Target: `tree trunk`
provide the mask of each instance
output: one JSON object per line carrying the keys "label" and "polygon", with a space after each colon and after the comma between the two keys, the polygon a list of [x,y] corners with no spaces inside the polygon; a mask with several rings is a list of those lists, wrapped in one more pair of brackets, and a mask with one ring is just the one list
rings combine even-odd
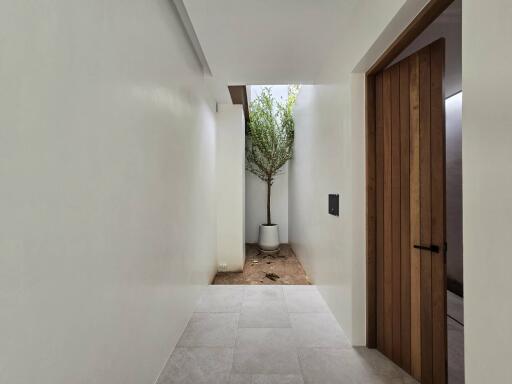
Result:
{"label": "tree trunk", "polygon": [[267,225],[271,225],[271,189],[272,183],[270,179],[268,182],[267,180]]}

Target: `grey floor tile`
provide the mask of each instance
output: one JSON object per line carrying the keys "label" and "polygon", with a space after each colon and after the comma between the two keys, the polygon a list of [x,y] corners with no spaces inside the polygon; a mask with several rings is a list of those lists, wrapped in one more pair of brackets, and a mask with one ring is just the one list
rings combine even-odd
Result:
{"label": "grey floor tile", "polygon": [[265,302],[267,301],[284,300],[284,295],[282,286],[277,285],[247,285],[245,289],[244,301],[261,301]]}
{"label": "grey floor tile", "polygon": [[265,302],[259,300],[250,300],[243,303],[239,323],[239,328],[290,328],[291,326],[289,315],[283,300],[269,300]]}
{"label": "grey floor tile", "polygon": [[448,354],[448,378],[450,384],[463,384],[465,379],[464,368],[464,327],[449,317],[447,320]]}
{"label": "grey floor tile", "polygon": [[291,313],[290,318],[293,330],[300,347],[320,347],[343,348],[352,348],[338,323],[331,313]]}
{"label": "grey floor tile", "polygon": [[464,325],[464,317],[463,298],[447,290],[447,314],[454,319],[460,323]]}
{"label": "grey floor tile", "polygon": [[418,382],[411,377],[406,375],[400,377],[394,378],[388,378],[383,376],[371,375],[365,380],[368,380],[364,383],[367,384],[419,384]]}
{"label": "grey floor tile", "polygon": [[195,310],[197,312],[208,312],[212,313],[219,312],[229,312],[236,313],[240,312],[242,302],[244,295],[244,286],[214,285],[210,285],[203,291]]}
{"label": "grey floor tile", "polygon": [[194,313],[185,330],[178,344],[181,347],[234,347],[235,343],[239,313]]}
{"label": "grey floor tile", "polygon": [[282,287],[285,294],[290,292],[307,291],[317,291],[317,286],[313,285],[283,285]]}
{"label": "grey floor tile", "polygon": [[301,375],[254,375],[253,377],[252,384],[305,384]]}
{"label": "grey floor tile", "polygon": [[230,379],[229,384],[252,384],[252,375],[248,374],[239,374],[233,373],[230,375]]}
{"label": "grey floor tile", "polygon": [[304,380],[306,384],[404,384],[413,384],[417,383],[416,381],[391,362],[382,356],[372,354],[353,349],[309,348],[302,348],[299,350],[300,362],[303,370]]}
{"label": "grey floor tile", "polygon": [[[352,348],[335,319],[328,309],[315,286],[251,287],[229,286],[214,286],[205,290],[194,314],[157,383],[162,384],[187,383],[202,384],[328,384],[332,383],[365,384],[411,384],[416,382],[396,365],[375,350],[363,348]],[[458,330],[449,326],[449,336],[459,335]]]}
{"label": "grey floor tile", "polygon": [[389,379],[398,379],[403,378],[406,373],[398,366],[385,356],[375,349],[370,349],[363,347],[357,347],[353,349],[357,353],[359,360],[365,369],[365,370],[377,376]]}
{"label": "grey floor tile", "polygon": [[259,374],[300,374],[300,368],[298,360],[297,347],[292,330],[288,328],[239,328],[238,333],[237,342],[234,354],[233,373]]}
{"label": "grey floor tile", "polygon": [[169,359],[162,373],[156,384],[224,384],[228,382],[233,359],[233,349],[229,348],[176,348]]}
{"label": "grey floor tile", "polygon": [[325,313],[330,312],[328,308],[320,294],[316,289],[296,289],[294,290],[285,290],[285,299],[288,311],[288,312],[293,313]]}
{"label": "grey floor tile", "polygon": [[301,348],[299,351],[300,362],[302,369],[305,384],[371,384],[375,377],[369,372],[365,371],[354,350],[350,349],[310,348]]}

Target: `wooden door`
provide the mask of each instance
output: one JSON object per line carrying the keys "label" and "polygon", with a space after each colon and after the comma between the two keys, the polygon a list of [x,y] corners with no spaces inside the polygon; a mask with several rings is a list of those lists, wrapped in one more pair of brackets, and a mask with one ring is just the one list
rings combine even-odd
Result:
{"label": "wooden door", "polygon": [[446,384],[446,306],[445,241],[445,141],[443,77],[444,69],[444,40],[439,40],[379,73],[375,77],[375,197],[376,241],[375,245],[376,331],[376,345],[379,350],[424,384]]}

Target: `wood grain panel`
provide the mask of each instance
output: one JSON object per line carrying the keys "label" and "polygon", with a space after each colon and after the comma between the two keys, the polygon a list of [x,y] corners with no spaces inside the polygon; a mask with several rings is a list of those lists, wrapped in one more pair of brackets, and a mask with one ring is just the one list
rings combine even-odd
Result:
{"label": "wood grain panel", "polygon": [[383,280],[384,302],[384,352],[388,357],[392,358],[393,333],[393,325],[392,274],[392,193],[391,151],[392,139],[391,114],[391,73],[388,71],[383,73],[383,141],[384,145],[383,156],[383,215],[384,225],[383,232],[384,236],[383,253],[383,260],[384,276]]}
{"label": "wood grain panel", "polygon": [[391,76],[391,181],[392,199],[391,203],[392,237],[392,275],[393,335],[392,358],[397,364],[401,365],[401,221],[401,202],[400,198],[401,188],[400,180],[401,172],[401,161],[400,157],[401,151],[400,124],[400,69],[398,64],[389,69]]}
{"label": "wood grain panel", "polygon": [[[374,180],[371,171],[368,172],[367,216],[367,235],[376,239],[368,238],[367,254],[369,258],[375,257],[375,274],[370,260],[368,264],[369,271],[367,284],[370,288],[375,287],[375,296],[371,291],[367,297],[369,327],[375,326],[377,337],[377,347],[384,352],[384,323],[385,319],[384,286],[384,229],[389,223],[384,217],[384,150],[383,115],[381,119],[381,130],[377,126],[377,120],[374,125],[371,120],[375,117],[379,103],[375,103],[373,109],[371,96],[367,101],[367,130],[375,129],[375,134],[367,134],[367,141],[375,140],[375,143],[368,143],[367,161],[375,166]],[[419,87],[418,83],[419,69],[419,58],[416,53],[403,60],[408,60],[410,65],[409,119],[410,123],[409,144],[409,179],[410,246],[421,242],[420,213],[420,187],[419,100]],[[404,49],[450,5],[453,0],[430,0],[414,19],[385,51],[367,72],[367,82],[374,84],[377,90],[376,79],[395,57]],[[421,378],[421,291],[421,270],[420,251],[410,248],[410,335],[411,371],[416,378]],[[407,276],[403,276],[401,284],[401,301],[402,323],[401,333],[403,366],[407,368],[407,324],[407,292],[403,290],[407,283]],[[401,251],[402,271],[407,268],[407,251],[404,255],[406,232],[401,237]],[[439,272],[434,261],[432,272],[435,281]],[[370,195],[373,181],[375,184],[375,200]],[[401,210],[401,222],[404,222],[406,215],[405,208]],[[401,196],[408,194],[401,186]],[[372,336],[368,337],[368,347],[372,342]],[[381,146],[380,153],[378,147],[379,134]],[[375,243],[375,253],[370,245]],[[405,171],[401,171],[401,181]],[[381,110],[383,98],[381,93]],[[371,336],[371,328],[367,334]],[[400,148],[405,151],[405,145]],[[373,277],[376,282],[370,281]],[[389,303],[390,298],[386,297]]]}
{"label": "wood grain panel", "polygon": [[[376,336],[376,258],[376,175],[376,163],[375,159],[371,162],[367,161],[366,166],[367,192],[367,219],[366,223],[367,237],[367,261],[366,270],[368,283],[367,290],[367,346],[374,349],[377,345]],[[375,126],[375,112],[376,108],[375,103],[375,81],[369,81],[366,78],[366,108],[374,112],[372,113],[367,113],[366,146],[366,153],[375,153],[376,149]]]}
{"label": "wood grain panel", "polygon": [[383,157],[384,157],[383,150],[383,77],[382,72],[376,76],[375,82],[376,102],[376,113],[375,117],[376,135],[376,233],[376,283],[377,289],[376,293],[377,341],[377,348],[382,351],[384,350],[384,299],[383,280],[384,272],[383,267],[384,253],[384,224],[383,207],[384,203],[383,198],[383,178],[384,174]]}
{"label": "wood grain panel", "polygon": [[[431,245],[431,145],[430,140],[431,136],[430,95],[430,47],[426,47],[419,52],[420,69],[419,73],[420,89],[420,182],[420,230],[421,244],[426,245]],[[430,251],[422,250],[421,253],[421,341],[421,363],[422,369],[421,382],[424,384],[432,384],[433,380],[432,363],[433,354],[432,345],[432,288],[431,284],[432,274],[432,256]]]}
{"label": "wood grain panel", "polygon": [[445,149],[443,80],[444,42],[438,41],[403,60],[397,64],[375,75],[373,87],[367,90],[372,92],[375,114],[369,117],[369,136],[375,144],[366,148],[374,154],[375,162],[367,168],[369,189],[375,193],[374,200],[370,197],[368,219],[374,222],[367,232],[376,238],[369,246],[370,258],[373,245],[375,261],[368,261],[369,276],[375,279],[375,296],[368,295],[368,303],[375,306],[374,315],[376,319],[374,335],[376,347],[424,384],[446,384],[446,283],[444,250],[439,253],[415,249],[413,245],[438,246],[443,250],[445,239]]}
{"label": "wood grain panel", "polygon": [[246,133],[249,120],[249,106],[247,94],[247,87],[244,85],[235,85],[233,86],[228,86],[228,88],[231,98],[233,104],[239,104],[243,106],[244,115],[245,119],[246,127]]}
{"label": "wood grain panel", "polygon": [[[410,100],[410,207],[410,239],[411,245],[420,243],[421,238],[420,233],[420,162],[419,103],[419,55],[416,54],[409,58]],[[420,251],[411,247],[411,373],[417,380],[421,380],[421,260]]]}
{"label": "wood grain panel", "polygon": [[410,239],[410,169],[409,165],[410,159],[410,148],[409,99],[410,95],[409,76],[409,60],[405,60],[400,63],[400,140],[400,201],[401,205],[400,209],[401,235],[400,233],[401,263],[401,357],[402,366],[407,372],[411,373],[411,275],[410,252],[411,248]]}
{"label": "wood grain panel", "polygon": [[430,81],[431,97],[431,190],[432,197],[431,216],[431,231],[432,243],[440,247],[441,253],[432,253],[432,316],[433,382],[437,384],[444,384],[447,376],[446,357],[446,289],[445,256],[444,248],[445,236],[445,126],[443,78],[444,72],[444,40],[439,40],[431,45],[430,65],[431,71]]}

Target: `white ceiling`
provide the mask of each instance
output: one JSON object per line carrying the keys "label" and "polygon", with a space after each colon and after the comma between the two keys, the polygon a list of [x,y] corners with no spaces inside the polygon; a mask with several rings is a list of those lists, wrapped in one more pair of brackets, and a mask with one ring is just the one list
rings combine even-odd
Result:
{"label": "white ceiling", "polygon": [[336,81],[346,76],[403,4],[406,0],[182,0],[185,6],[213,77],[219,81],[229,84],[264,84],[319,83]]}

